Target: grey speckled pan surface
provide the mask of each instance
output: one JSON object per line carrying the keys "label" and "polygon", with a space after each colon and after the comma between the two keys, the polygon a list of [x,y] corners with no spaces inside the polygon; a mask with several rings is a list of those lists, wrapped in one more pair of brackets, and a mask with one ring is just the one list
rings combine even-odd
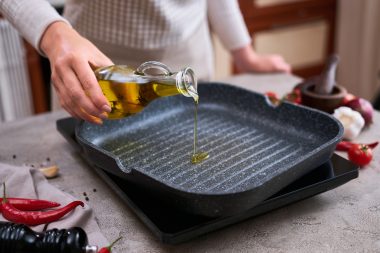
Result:
{"label": "grey speckled pan surface", "polygon": [[276,108],[269,105],[263,95],[225,84],[209,83],[199,85],[200,101],[198,115],[198,149],[209,152],[211,158],[195,166],[189,161],[192,153],[193,135],[194,105],[192,99],[181,96],[161,98],[154,101],[139,114],[120,120],[108,120],[101,126],[81,122],[76,129],[76,138],[82,147],[87,159],[92,163],[108,171],[140,186],[142,190],[147,190],[154,193],[160,198],[176,207],[192,213],[208,216],[222,216],[231,215],[251,208],[329,159],[337,143],[342,138],[343,129],[340,123],[329,115],[312,109],[285,103]]}

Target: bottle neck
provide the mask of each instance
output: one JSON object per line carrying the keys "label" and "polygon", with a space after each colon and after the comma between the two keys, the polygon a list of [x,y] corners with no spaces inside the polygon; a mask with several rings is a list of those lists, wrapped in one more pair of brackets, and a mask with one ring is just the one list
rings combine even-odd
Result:
{"label": "bottle neck", "polygon": [[176,86],[178,91],[183,95],[187,97],[192,97],[196,103],[197,101],[198,103],[199,97],[197,90],[197,82],[194,71],[190,68],[188,67],[176,73]]}

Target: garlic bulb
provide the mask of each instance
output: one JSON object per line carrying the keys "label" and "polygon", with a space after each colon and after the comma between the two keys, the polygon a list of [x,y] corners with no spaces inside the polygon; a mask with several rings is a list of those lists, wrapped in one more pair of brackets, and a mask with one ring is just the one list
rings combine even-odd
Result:
{"label": "garlic bulb", "polygon": [[346,139],[351,140],[355,138],[359,135],[365,124],[365,120],[364,119],[359,112],[355,111],[348,107],[343,106],[334,110],[334,112],[333,116],[339,120],[342,124],[344,128],[344,132],[343,137]]}

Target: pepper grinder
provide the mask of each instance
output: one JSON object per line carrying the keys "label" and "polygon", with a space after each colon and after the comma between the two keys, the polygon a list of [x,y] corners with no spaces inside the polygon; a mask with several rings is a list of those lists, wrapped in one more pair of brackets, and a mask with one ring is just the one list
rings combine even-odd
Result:
{"label": "pepper grinder", "polygon": [[88,245],[88,239],[84,230],[78,227],[74,227],[69,229],[53,229],[40,233],[34,231],[25,225],[6,222],[0,222],[0,253],[98,253],[98,247]]}

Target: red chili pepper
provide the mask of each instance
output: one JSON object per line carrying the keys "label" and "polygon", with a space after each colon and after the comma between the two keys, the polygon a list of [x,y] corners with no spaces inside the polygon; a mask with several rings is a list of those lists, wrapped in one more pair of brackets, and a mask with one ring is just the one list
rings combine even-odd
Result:
{"label": "red chili pepper", "polygon": [[371,148],[372,149],[373,149],[377,146],[379,142],[376,142],[368,144],[363,144],[361,145],[365,145]]}
{"label": "red chili pepper", "polygon": [[120,237],[113,242],[108,247],[104,247],[99,250],[98,253],[110,253],[111,251],[111,249],[115,243],[121,239],[123,238],[121,237]]}
{"label": "red chili pepper", "polygon": [[355,143],[347,141],[342,141],[337,144],[336,149],[338,151],[347,151],[351,148],[356,145],[363,145],[367,146],[372,149],[373,149],[377,146],[379,142],[376,142],[368,144],[363,144]]}
{"label": "red chili pepper", "polygon": [[336,146],[336,150],[339,151],[347,151],[354,145],[355,145],[354,143],[346,141],[343,141],[339,142]]}
{"label": "red chili pepper", "polygon": [[[16,208],[20,210],[27,211],[33,211],[40,210],[57,207],[61,205],[60,204],[55,202],[44,200],[33,199],[19,198],[7,198],[8,202]],[[1,203],[4,199],[0,198],[0,213],[1,211]]]}
{"label": "red chili pepper", "polygon": [[11,204],[10,204],[6,198],[5,191],[5,183],[3,184],[4,190],[4,194],[2,202],[2,213],[3,217],[9,221],[16,223],[19,223],[27,225],[32,226],[49,223],[55,221],[59,219],[71,211],[79,205],[84,206],[84,203],[81,201],[74,201],[63,207],[59,209],[47,211],[46,212],[38,211],[23,211],[16,208]]}

